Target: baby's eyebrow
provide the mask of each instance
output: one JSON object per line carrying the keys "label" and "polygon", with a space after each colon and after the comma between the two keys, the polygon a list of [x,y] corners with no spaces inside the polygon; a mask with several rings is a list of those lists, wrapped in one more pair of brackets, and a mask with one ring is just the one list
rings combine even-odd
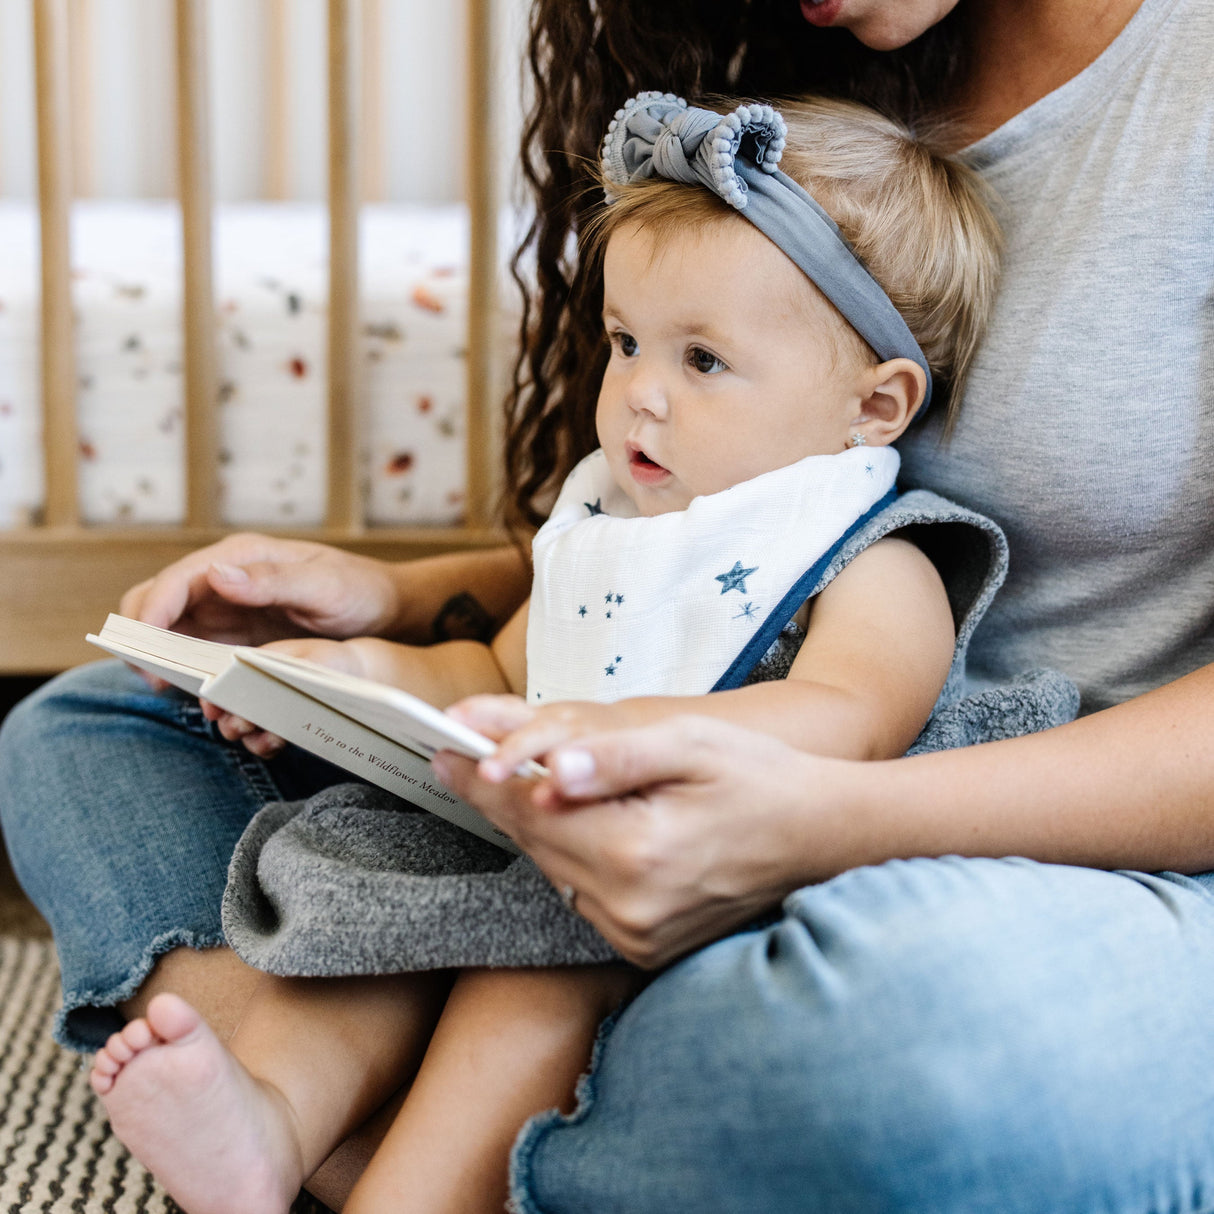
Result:
{"label": "baby's eyebrow", "polygon": [[714,324],[706,318],[701,319],[693,318],[689,320],[680,319],[669,326],[669,332],[673,335],[696,343],[716,346],[724,343],[729,335],[729,330],[721,328],[719,324]]}

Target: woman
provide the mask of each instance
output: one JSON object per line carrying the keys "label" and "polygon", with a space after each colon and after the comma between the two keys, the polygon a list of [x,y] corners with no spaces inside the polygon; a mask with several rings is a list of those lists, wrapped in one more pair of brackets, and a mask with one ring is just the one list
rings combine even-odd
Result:
{"label": "woman", "polygon": [[[875,83],[894,85],[889,100],[963,113],[974,160],[1006,200],[1006,283],[950,445],[926,426],[902,448],[911,478],[996,516],[1012,539],[1013,574],[974,643],[974,672],[990,680],[1031,663],[1059,665],[1080,682],[1088,716],[1047,735],[864,767],[797,756],[743,733],[687,721],[648,735],[588,737],[553,757],[556,777],[580,808],[558,814],[452,763],[448,776],[525,844],[555,882],[577,890],[577,907],[627,955],[654,966],[734,931],[669,969],[624,1013],[603,1045],[582,1115],[530,1126],[515,1149],[515,1199],[520,1209],[965,1210],[1202,1209],[1214,1180],[1213,984],[1202,961],[1214,944],[1214,904],[1203,881],[1174,875],[1214,869],[1213,660],[1214,496],[1200,470],[1213,442],[1203,358],[1209,342],[1213,16],[1199,0],[809,0],[766,5],[600,6],[593,55],[558,54],[585,32],[579,4],[540,4],[534,61],[548,87],[594,117],[640,86],[778,93],[822,86],[818,67],[795,56],[824,25],[892,57],[888,71],[829,47],[830,84],[873,99]],[[293,790],[256,761],[188,796],[138,762],[131,745],[169,710],[130,691],[115,743],[116,692],[83,675],[38,699],[4,731],[5,828],[21,876],[50,915],[65,957],[142,934],[151,975],[126,965],[70,996],[81,1041],[105,996],[138,1010],[155,989],[175,989],[210,1014],[236,1016],[249,979],[223,950],[169,949],[213,942],[223,859],[256,801]],[[411,631],[470,584],[492,616],[522,592],[523,573],[508,553],[476,575],[463,558],[391,570],[315,548],[241,537],[182,564],[128,595],[126,612],[221,634],[262,637],[301,626],[320,632]],[[561,257],[574,214],[549,210],[536,247],[543,303],[531,331],[533,389],[517,415],[512,482],[525,513],[568,459],[547,419],[573,405],[580,347],[556,323],[567,289]],[[155,905],[134,907],[126,882],[161,864]],[[472,709],[477,723],[503,733],[516,710],[495,702]],[[575,186],[573,156],[549,158],[549,194]],[[71,764],[39,762],[58,731]],[[739,932],[787,894],[782,916]],[[180,731],[182,762],[208,742]],[[987,399],[983,372],[1014,390]],[[70,889],[55,886],[64,870],[83,874]],[[224,603],[275,609],[253,617]]]}

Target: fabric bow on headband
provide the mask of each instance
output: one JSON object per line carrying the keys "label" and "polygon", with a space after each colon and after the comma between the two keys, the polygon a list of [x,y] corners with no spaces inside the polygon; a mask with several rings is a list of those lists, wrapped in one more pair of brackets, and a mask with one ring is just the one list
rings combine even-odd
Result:
{"label": "fabric bow on headband", "polygon": [[601,151],[606,181],[619,186],[653,177],[706,186],[748,219],[786,254],[814,283],[883,361],[900,357],[910,358],[924,370],[928,382],[920,415],[931,401],[932,381],[928,363],[900,313],[858,258],[831,218],[805,190],[777,167],[784,148],[787,128],[782,116],[769,105],[743,105],[727,115],[687,105],[685,100],[669,93],[644,92],[628,100],[611,121]]}

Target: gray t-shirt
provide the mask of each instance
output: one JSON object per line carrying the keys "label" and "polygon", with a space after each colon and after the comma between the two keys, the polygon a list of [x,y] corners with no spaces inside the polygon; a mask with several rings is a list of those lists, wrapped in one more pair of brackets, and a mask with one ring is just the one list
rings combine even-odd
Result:
{"label": "gray t-shirt", "polygon": [[1000,680],[1030,667],[1055,666],[1079,683],[1085,711],[1093,711],[1163,684],[1214,660],[1214,18],[1211,0],[1146,0],[1113,45],[1087,70],[970,148],[966,154],[1001,196],[1007,244],[1006,268],[992,327],[979,353],[954,437],[941,446],[938,416],[913,427],[901,442],[904,485],[930,488],[995,518],[1007,532],[1012,553],[1009,577],[972,641],[970,673],[978,682]]}

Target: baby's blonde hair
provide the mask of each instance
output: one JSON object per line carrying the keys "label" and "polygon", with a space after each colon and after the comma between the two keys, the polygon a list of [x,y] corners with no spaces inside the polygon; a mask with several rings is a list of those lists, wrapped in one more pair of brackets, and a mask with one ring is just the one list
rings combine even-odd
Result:
{"label": "baby's blonde hair", "polygon": [[[931,367],[937,400],[947,399],[946,429],[952,428],[971,362],[989,318],[996,292],[1002,241],[987,188],[974,171],[944,150],[941,132],[913,132],[903,124],[857,103],[817,98],[806,98],[777,105],[789,128],[780,168],[811,194],[832,219],[905,320]],[[616,199],[597,215],[588,233],[588,252],[600,258],[612,233],[627,225],[643,226],[657,242],[690,224],[747,220],[706,187],[653,178],[623,187],[611,186]],[[714,98],[705,103],[720,112],[730,112],[739,102]]]}

